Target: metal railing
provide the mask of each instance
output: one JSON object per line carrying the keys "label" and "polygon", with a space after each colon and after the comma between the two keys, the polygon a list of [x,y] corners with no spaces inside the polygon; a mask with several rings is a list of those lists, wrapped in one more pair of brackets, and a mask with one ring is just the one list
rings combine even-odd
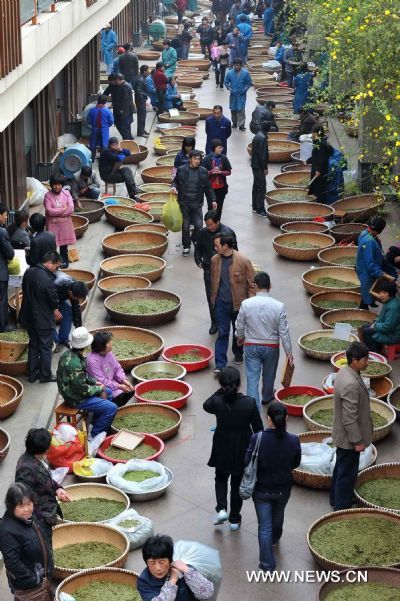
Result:
{"label": "metal railing", "polygon": [[32,24],[36,24],[38,13],[44,12],[55,11],[55,4],[58,0],[19,0],[20,10],[20,26],[32,20]]}

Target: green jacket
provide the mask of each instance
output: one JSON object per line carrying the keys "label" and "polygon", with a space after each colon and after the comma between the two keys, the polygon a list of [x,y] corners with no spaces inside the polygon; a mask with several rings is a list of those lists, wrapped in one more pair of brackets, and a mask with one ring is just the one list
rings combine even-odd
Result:
{"label": "green jacket", "polygon": [[383,306],[382,310],[377,319],[374,326],[375,332],[373,336],[374,340],[382,344],[389,345],[400,343],[400,299],[396,297],[389,299]]}
{"label": "green jacket", "polygon": [[68,350],[60,358],[57,370],[57,383],[59,392],[69,406],[76,406],[86,398],[100,395],[103,389],[96,384],[96,380],[87,375],[86,359],[76,350]]}

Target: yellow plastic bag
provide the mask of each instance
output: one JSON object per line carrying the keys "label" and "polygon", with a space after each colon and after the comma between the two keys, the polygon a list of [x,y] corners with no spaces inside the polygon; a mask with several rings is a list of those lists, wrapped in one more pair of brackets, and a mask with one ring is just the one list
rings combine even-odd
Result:
{"label": "yellow plastic bag", "polygon": [[183,219],[182,215],[181,210],[177,201],[177,197],[171,193],[169,199],[163,207],[162,216],[162,220],[164,224],[170,231],[174,232],[178,232],[182,230]]}
{"label": "yellow plastic bag", "polygon": [[96,459],[89,457],[87,457],[79,461],[73,463],[73,472],[77,475],[88,476],[92,476],[93,474],[91,467]]}

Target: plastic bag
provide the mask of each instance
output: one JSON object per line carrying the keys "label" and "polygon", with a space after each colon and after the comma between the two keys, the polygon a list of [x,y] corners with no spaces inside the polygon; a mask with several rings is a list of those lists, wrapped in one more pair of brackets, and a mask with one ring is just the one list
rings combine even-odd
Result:
{"label": "plastic bag", "polygon": [[177,232],[181,231],[183,222],[183,216],[175,195],[171,193],[169,199],[163,207],[162,214],[162,220],[164,224],[169,230],[173,232]]}
{"label": "plastic bag", "polygon": [[105,431],[101,432],[88,442],[88,454],[91,458],[92,457],[96,456],[99,449],[101,445],[105,439],[107,435]]}
{"label": "plastic bag", "polygon": [[174,544],[173,560],[180,560],[187,564],[189,564],[214,584],[214,593],[212,599],[216,599],[217,597],[222,577],[222,570],[219,551],[196,541],[191,541],[177,540]]}
{"label": "plastic bag", "polygon": [[112,468],[113,464],[108,461],[91,457],[86,457],[80,461],[74,462],[73,467],[72,465],[74,474],[84,476],[101,476],[106,474]]}
{"label": "plastic bag", "polygon": [[48,190],[40,181],[36,179],[31,177],[27,177],[26,179],[27,195],[28,201],[30,207],[39,205],[43,204],[44,197]]}
{"label": "plastic bag", "polygon": [[[148,518],[140,515],[133,509],[127,509],[116,517],[110,520],[107,524],[114,527],[127,536],[130,544],[130,551],[142,547],[147,539],[148,538],[154,535],[153,522]],[[119,524],[126,520],[134,520],[140,523],[130,528],[123,527]]]}
{"label": "plastic bag", "polygon": [[[160,488],[168,483],[168,477],[163,465],[155,461],[149,461],[136,459],[132,459],[123,464],[121,463],[115,465],[108,473],[108,482],[112,485],[127,493],[140,493],[153,491]],[[157,473],[160,476],[147,479],[142,482],[132,482],[123,478],[124,474],[129,471],[143,471],[145,470],[149,470]]]}
{"label": "plastic bag", "polygon": [[75,597],[74,597],[67,593],[63,592],[62,591],[59,595],[59,601],[76,601]]}
{"label": "plastic bag", "polygon": [[327,475],[331,475],[333,471],[335,456],[335,449],[330,447],[325,443],[301,443],[301,462],[299,469],[316,474]]}
{"label": "plastic bag", "polygon": [[373,446],[369,445],[365,450],[360,453],[359,467],[359,471],[360,471],[366,468],[373,460]]}
{"label": "plastic bag", "polygon": [[55,427],[52,433],[52,439],[50,447],[46,454],[48,462],[54,467],[66,467],[71,473],[73,463],[80,460],[85,456],[84,441],[84,436],[80,433],[72,426],[68,424],[60,424]]}
{"label": "plastic bag", "polygon": [[66,443],[71,442],[76,438],[78,432],[73,426],[69,424],[61,423],[53,430],[53,436],[57,439],[62,443]]}
{"label": "plastic bag", "polygon": [[53,470],[50,470],[52,479],[56,481],[60,486],[68,473],[68,468],[61,467]]}

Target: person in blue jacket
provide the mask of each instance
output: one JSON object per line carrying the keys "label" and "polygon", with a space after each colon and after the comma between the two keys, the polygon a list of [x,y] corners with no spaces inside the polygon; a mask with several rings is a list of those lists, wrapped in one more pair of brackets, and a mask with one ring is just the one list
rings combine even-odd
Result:
{"label": "person in blue jacket", "polygon": [[275,15],[273,7],[272,7],[270,3],[266,8],[263,14],[264,29],[265,35],[270,35],[274,33],[275,25],[274,21],[275,17]]}
{"label": "person in blue jacket", "polygon": [[100,152],[102,152],[103,148],[107,147],[109,139],[109,128],[114,124],[113,112],[106,106],[107,100],[107,96],[103,95],[99,95],[97,105],[90,110],[87,116],[87,123],[91,128],[91,132],[89,140],[89,147],[91,151],[93,161],[95,160],[97,147],[100,147]]}
{"label": "person in blue jacket", "polygon": [[251,26],[246,20],[246,15],[241,15],[239,24],[237,26],[239,30],[242,35],[241,46],[241,50],[244,62],[247,62],[249,42],[253,35],[253,31]]}
{"label": "person in blue jacket", "polygon": [[180,166],[185,165],[189,163],[189,156],[190,152],[194,150],[196,142],[195,137],[191,136],[186,136],[182,142],[182,146],[181,151],[178,152],[175,158],[174,165],[174,169],[177,170]]}
{"label": "person in blue jacket", "polygon": [[111,70],[111,74],[117,74],[120,72],[119,63],[120,56],[125,53],[125,49],[123,47],[119,47],[117,50],[117,56],[113,61]]}
{"label": "person in blue jacket", "polygon": [[300,71],[294,78],[294,84],[295,92],[294,96],[293,107],[294,113],[299,113],[301,107],[305,106],[309,100],[310,94],[310,89],[313,83],[313,75],[308,69],[307,63],[302,63],[300,67]]}
{"label": "person in blue jacket", "polygon": [[117,36],[116,32],[112,30],[111,23],[108,23],[105,28],[101,32],[101,38],[100,45],[103,56],[104,63],[106,64],[106,69],[108,74],[111,74],[112,66],[114,57],[115,49],[117,45]]}
{"label": "person in blue jacket", "polygon": [[343,173],[344,169],[347,169],[347,163],[343,154],[339,150],[332,147],[332,153],[328,161],[328,172],[325,196],[325,203],[331,205],[343,196],[344,186],[344,177]]}
{"label": "person in blue jacket", "polygon": [[166,110],[174,108],[181,110],[183,103],[182,101],[176,85],[176,77],[169,77],[169,81],[167,85],[165,101],[165,106]]}
{"label": "person in blue jacket", "polygon": [[207,138],[205,151],[207,155],[211,153],[211,140],[217,139],[221,140],[223,147],[223,154],[227,156],[227,139],[231,136],[232,130],[231,121],[223,115],[223,109],[221,105],[215,105],[213,108],[213,115],[207,118],[205,124],[205,130]]}
{"label": "person in blue jacket", "polygon": [[233,69],[230,69],[225,79],[225,86],[230,92],[230,100],[229,104],[232,118],[232,128],[238,128],[242,131],[246,131],[245,122],[245,111],[247,91],[252,85],[252,81],[248,71],[242,67],[242,61],[239,59],[235,59],[233,65]]}
{"label": "person in blue jacket", "polygon": [[370,292],[370,290],[375,280],[380,277],[385,273],[397,278],[397,273],[395,269],[386,264],[382,244],[378,236],[382,233],[386,225],[385,219],[379,216],[375,216],[370,222],[369,226],[360,234],[357,242],[358,246],[356,262],[356,272],[361,283],[361,299],[360,308],[368,310],[368,306],[376,307],[377,306]]}
{"label": "person in blue jacket", "polygon": [[237,26],[235,26],[232,32],[228,34],[226,39],[229,47],[229,65],[231,68],[236,59],[243,60],[242,51],[242,43],[243,37],[239,30]]}
{"label": "person in blue jacket", "polygon": [[155,69],[152,69],[150,74],[146,78],[146,90],[147,94],[149,97],[153,108],[156,108],[158,103],[157,102],[157,93],[154,82],[153,76],[155,72]]}
{"label": "person in blue jacket", "polygon": [[247,24],[251,25],[251,20],[249,16],[249,15],[244,12],[240,12],[236,17],[235,20],[235,24],[237,25],[242,22],[246,22]]}
{"label": "person in blue jacket", "polygon": [[395,281],[384,279],[376,288],[380,300],[383,304],[382,310],[375,321],[362,327],[362,337],[363,341],[372,352],[382,353],[383,345],[389,345],[400,344],[400,300],[397,296],[397,286]]}
{"label": "person in blue jacket", "polygon": [[276,45],[276,49],[274,57],[274,61],[275,60],[281,63],[281,65],[283,65],[284,53],[284,48],[281,40],[277,40]]}

